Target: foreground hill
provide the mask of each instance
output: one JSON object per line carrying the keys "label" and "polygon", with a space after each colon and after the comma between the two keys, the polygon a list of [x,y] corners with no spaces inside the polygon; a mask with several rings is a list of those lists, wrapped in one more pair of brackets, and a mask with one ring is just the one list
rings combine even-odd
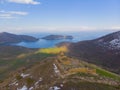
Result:
{"label": "foreground hill", "polygon": [[118,32],[112,33],[108,35],[102,37],[94,40],[83,41],[76,43],[70,43],[68,44],[67,42],[67,45],[69,49],[70,53],[68,54],[75,57],[81,58],[86,61],[89,62],[96,64],[105,68],[112,71],[120,74],[120,31]]}
{"label": "foreground hill", "polygon": [[64,55],[57,55],[59,56],[49,57],[47,58],[34,65],[31,67],[22,68],[12,73],[11,74],[8,79],[7,79],[2,83],[0,85],[1,90],[40,90],[72,90],[74,87],[74,90],[119,90],[120,78],[118,75],[111,73],[100,68],[94,65],[87,63],[83,61],[68,57]]}
{"label": "foreground hill", "polygon": [[[67,48],[63,47],[56,47],[54,48],[48,48],[44,49],[36,50],[30,53],[26,53],[18,55],[14,61],[10,60],[9,63],[12,62],[11,64],[8,64],[9,68],[6,72],[10,72],[4,80],[0,82],[0,90],[74,90],[118,90],[120,89],[119,84],[120,86],[120,76],[116,74],[112,73],[94,65],[86,62],[81,59],[76,59],[72,57],[69,57],[65,55],[68,51]],[[6,74],[5,72],[4,75]]]}
{"label": "foreground hill", "polygon": [[5,44],[14,43],[23,42],[21,41],[29,42],[33,42],[39,40],[36,38],[31,36],[23,35],[17,35],[5,32],[1,33],[0,34],[0,44]]}

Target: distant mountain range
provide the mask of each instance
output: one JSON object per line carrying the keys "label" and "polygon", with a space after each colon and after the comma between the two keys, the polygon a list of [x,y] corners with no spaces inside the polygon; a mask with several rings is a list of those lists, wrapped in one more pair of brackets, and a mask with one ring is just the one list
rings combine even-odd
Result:
{"label": "distant mountain range", "polygon": [[69,49],[70,52],[69,53],[70,56],[75,56],[73,57],[81,58],[88,62],[96,64],[112,71],[120,74],[120,31],[113,33],[107,35],[93,40],[83,41],[75,43],[62,43],[62,45],[67,45]]}
{"label": "distant mountain range", "polygon": [[49,35],[44,37],[41,39],[51,40],[55,40],[68,39],[73,39],[73,36],[69,36],[59,35]]}
{"label": "distant mountain range", "polygon": [[3,33],[0,33],[0,44],[5,44],[12,43],[16,43],[24,41],[27,42],[34,42],[38,40],[37,38],[31,36],[23,35],[17,35],[5,32],[1,32]]}

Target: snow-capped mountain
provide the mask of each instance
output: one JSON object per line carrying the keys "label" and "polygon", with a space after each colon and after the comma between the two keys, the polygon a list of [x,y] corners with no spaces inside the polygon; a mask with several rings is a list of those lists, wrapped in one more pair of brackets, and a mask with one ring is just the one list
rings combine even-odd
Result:
{"label": "snow-capped mountain", "polygon": [[117,32],[113,33],[112,33],[108,35],[102,37],[95,40],[96,43],[96,40],[99,44],[110,49],[114,49],[112,50],[116,49],[120,49],[120,31]]}

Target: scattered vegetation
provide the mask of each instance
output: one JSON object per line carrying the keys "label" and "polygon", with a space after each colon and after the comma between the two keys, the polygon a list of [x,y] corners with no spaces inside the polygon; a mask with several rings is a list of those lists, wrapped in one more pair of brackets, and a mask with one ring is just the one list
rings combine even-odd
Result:
{"label": "scattered vegetation", "polygon": [[27,56],[27,54],[21,54],[16,57],[18,58],[23,58]]}
{"label": "scattered vegetation", "polygon": [[34,82],[34,79],[28,77],[27,79],[26,77],[26,80],[27,86],[31,86]]}
{"label": "scattered vegetation", "polygon": [[3,83],[3,80],[0,80],[0,83]]}
{"label": "scattered vegetation", "polygon": [[69,59],[65,56],[59,56],[58,58],[60,59],[58,61],[63,64],[66,65],[71,65],[71,63]]}
{"label": "scattered vegetation", "polygon": [[92,69],[84,68],[74,68],[67,71],[72,74],[79,73],[83,73],[94,74],[92,75],[96,74],[96,69]]}
{"label": "scattered vegetation", "polygon": [[16,75],[16,78],[18,81],[22,79],[22,76],[18,75]]}

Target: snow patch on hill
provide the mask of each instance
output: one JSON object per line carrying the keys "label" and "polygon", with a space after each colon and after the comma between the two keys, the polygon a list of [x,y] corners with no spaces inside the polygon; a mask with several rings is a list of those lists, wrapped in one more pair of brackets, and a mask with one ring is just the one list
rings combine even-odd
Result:
{"label": "snow patch on hill", "polygon": [[31,74],[26,74],[22,73],[21,76],[22,77],[24,78],[30,75]]}
{"label": "snow patch on hill", "polygon": [[16,89],[19,90],[28,90],[27,86],[24,85],[21,89]]}
{"label": "snow patch on hill", "polygon": [[54,68],[54,70],[56,74],[59,73],[58,66],[57,68],[56,64],[53,64]]}
{"label": "snow patch on hill", "polygon": [[109,42],[111,47],[114,48],[119,49],[120,47],[120,39],[115,39]]}

